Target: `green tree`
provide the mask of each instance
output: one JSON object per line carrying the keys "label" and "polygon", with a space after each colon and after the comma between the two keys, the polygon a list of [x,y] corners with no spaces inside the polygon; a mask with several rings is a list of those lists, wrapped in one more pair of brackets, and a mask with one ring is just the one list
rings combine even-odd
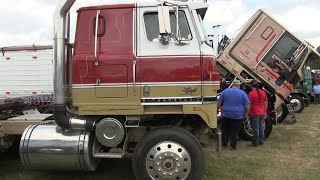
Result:
{"label": "green tree", "polygon": [[[320,61],[319,57],[312,57],[312,59],[310,59],[309,63],[308,61],[306,65],[310,67],[312,69],[320,69]],[[320,47],[319,45],[316,49],[317,52],[320,53]]]}

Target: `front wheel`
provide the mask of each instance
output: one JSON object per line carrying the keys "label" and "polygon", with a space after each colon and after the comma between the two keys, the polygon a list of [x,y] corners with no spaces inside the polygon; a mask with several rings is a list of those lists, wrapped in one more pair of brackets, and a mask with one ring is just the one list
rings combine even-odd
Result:
{"label": "front wheel", "polygon": [[157,179],[181,179],[194,180],[201,179],[204,173],[204,169],[205,165],[203,151],[197,139],[189,132],[183,129],[174,127],[166,127],[164,128],[159,128],[151,131],[146,135],[143,138],[138,144],[133,155],[133,164],[132,164],[136,179],[142,180]]}
{"label": "front wheel", "polygon": [[280,105],[276,111],[276,115],[277,121],[278,123],[282,123],[289,113],[287,106],[287,104],[283,103],[282,102],[281,107]]}
{"label": "front wheel", "polygon": [[290,99],[290,103],[292,104],[294,112],[297,113],[299,113],[303,111],[305,106],[305,103],[302,97],[296,95],[292,95]]}
{"label": "front wheel", "polygon": [[[240,137],[245,140],[253,140],[253,131],[249,120],[245,119],[243,122],[243,126],[240,132]],[[264,131],[265,139],[267,139],[271,133],[272,132],[273,124],[270,116],[268,115],[269,116],[265,119],[265,123],[264,127],[265,127]]]}

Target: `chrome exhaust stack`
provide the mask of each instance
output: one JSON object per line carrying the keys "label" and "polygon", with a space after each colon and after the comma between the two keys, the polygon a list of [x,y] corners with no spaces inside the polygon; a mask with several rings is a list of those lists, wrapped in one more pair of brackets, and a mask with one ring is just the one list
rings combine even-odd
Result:
{"label": "chrome exhaust stack", "polygon": [[55,104],[60,105],[64,105],[66,104],[65,99],[65,88],[64,90],[65,82],[65,66],[66,58],[65,60],[66,54],[65,55],[66,43],[66,31],[67,17],[66,19],[67,14],[72,6],[76,0],[61,0],[61,1],[55,10],[54,17],[54,64],[54,100]]}
{"label": "chrome exhaust stack", "polygon": [[67,15],[69,11],[75,2],[77,0],[61,0],[56,9],[54,15],[54,48],[54,108],[53,113],[56,124],[63,129],[82,129],[93,130],[93,122],[84,120],[80,120],[79,118],[74,118],[70,116],[67,109],[66,98],[66,92],[65,88],[66,84],[66,62],[68,62],[66,58],[68,58],[66,52],[66,45],[70,39],[66,38],[69,37],[67,23],[69,26]]}

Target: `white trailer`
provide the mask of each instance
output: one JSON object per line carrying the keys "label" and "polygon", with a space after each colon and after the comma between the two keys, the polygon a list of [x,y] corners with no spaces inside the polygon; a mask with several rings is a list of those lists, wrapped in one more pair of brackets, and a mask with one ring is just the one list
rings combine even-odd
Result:
{"label": "white trailer", "polygon": [[47,108],[52,101],[53,89],[53,49],[52,45],[44,45],[38,46],[34,45],[28,46],[18,46],[4,47],[0,48],[1,53],[0,62],[0,115],[12,115],[12,113],[19,113],[23,110],[35,108],[43,110]]}

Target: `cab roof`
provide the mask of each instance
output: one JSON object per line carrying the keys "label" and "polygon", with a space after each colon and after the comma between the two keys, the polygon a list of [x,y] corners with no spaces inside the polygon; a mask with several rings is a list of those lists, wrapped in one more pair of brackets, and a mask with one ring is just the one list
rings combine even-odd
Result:
{"label": "cab roof", "polygon": [[203,19],[209,6],[209,4],[208,3],[204,3],[185,1],[187,2],[181,1],[162,1],[160,2],[144,2],[140,3],[122,4],[115,4],[99,5],[84,7],[79,8],[78,12],[79,11],[91,10],[106,9],[113,9],[130,8],[149,7],[158,7],[156,6],[160,3],[164,3],[164,4],[176,6],[177,5],[181,7],[187,7],[192,10],[196,10],[198,14],[200,14]]}

